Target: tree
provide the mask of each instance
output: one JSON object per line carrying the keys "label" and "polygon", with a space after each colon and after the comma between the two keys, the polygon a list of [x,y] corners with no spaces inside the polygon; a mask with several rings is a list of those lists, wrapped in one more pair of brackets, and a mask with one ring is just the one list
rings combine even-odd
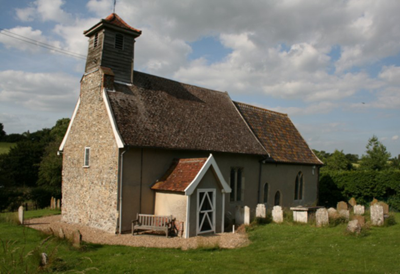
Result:
{"label": "tree", "polygon": [[61,198],[61,184],[62,176],[61,178],[62,164],[62,156],[58,156],[57,153],[60,145],[68,127],[70,119],[66,118],[57,121],[56,125],[51,129],[50,134],[52,141],[46,146],[41,163],[40,161],[38,180],[37,184],[47,191],[51,192],[52,195],[58,198]]}
{"label": "tree", "polygon": [[320,151],[313,149],[314,154],[323,162],[325,163],[328,158],[333,154],[329,153],[328,153],[322,150],[323,151]]}
{"label": "tree", "polygon": [[332,155],[328,158],[326,160],[325,164],[327,165],[322,168],[325,170],[339,171],[342,170],[350,170],[352,169],[352,165],[351,163],[343,152],[336,149]]}
{"label": "tree", "polygon": [[373,137],[369,139],[368,143],[366,147],[366,155],[363,155],[361,159],[360,165],[360,169],[367,170],[378,170],[376,171],[384,170],[388,168],[388,161],[391,156],[389,152],[387,152],[386,148],[378,139],[374,134]]}
{"label": "tree", "polygon": [[3,140],[6,135],[6,132],[4,131],[4,127],[2,123],[0,123],[0,141],[4,141]]}

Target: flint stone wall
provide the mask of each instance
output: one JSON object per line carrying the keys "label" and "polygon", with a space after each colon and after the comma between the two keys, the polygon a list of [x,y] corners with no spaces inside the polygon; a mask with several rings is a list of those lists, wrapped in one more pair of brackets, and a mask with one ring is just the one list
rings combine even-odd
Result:
{"label": "flint stone wall", "polygon": [[[99,70],[83,77],[81,83],[80,104],[71,128],[68,138],[64,147],[63,157],[62,186],[63,203],[62,212],[62,220],[69,223],[78,223],[115,233],[118,219],[118,162],[119,150],[117,146],[102,94],[101,81],[102,77]],[[90,167],[84,167],[84,153],[85,147],[90,147]]]}

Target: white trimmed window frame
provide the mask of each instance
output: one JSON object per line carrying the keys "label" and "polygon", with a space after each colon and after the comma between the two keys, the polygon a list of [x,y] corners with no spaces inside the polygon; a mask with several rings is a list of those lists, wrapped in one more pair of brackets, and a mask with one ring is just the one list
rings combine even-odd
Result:
{"label": "white trimmed window frame", "polygon": [[83,167],[90,167],[90,147],[85,147],[84,152],[84,163]]}

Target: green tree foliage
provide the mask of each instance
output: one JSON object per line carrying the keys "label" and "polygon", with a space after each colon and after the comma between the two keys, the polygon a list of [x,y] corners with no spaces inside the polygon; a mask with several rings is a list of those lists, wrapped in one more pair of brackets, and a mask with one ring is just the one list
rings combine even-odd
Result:
{"label": "green tree foliage", "polygon": [[361,159],[360,165],[360,169],[365,170],[384,170],[388,168],[388,161],[391,156],[389,152],[387,152],[386,148],[378,139],[375,135],[371,138],[370,138],[366,147],[366,155],[363,155]]}
{"label": "green tree foliage", "polygon": [[6,135],[6,132],[4,131],[4,127],[2,123],[0,123],[0,141],[4,141],[3,140]]}
{"label": "green tree foliage", "polygon": [[399,157],[395,157],[390,160],[391,161],[390,165],[390,169],[399,170],[400,170],[400,154]]}
{"label": "green tree foliage", "polygon": [[313,149],[314,154],[323,162],[325,163],[328,158],[333,154],[329,153],[328,153],[324,151],[320,151]]}
{"label": "green tree foliage", "polygon": [[326,170],[336,171],[345,170],[351,170],[352,168],[352,164],[343,152],[344,151],[335,150],[333,154],[331,154],[331,156],[325,160],[325,166],[321,169]]}
{"label": "green tree foliage", "polygon": [[46,190],[50,193],[57,198],[61,198],[61,182],[62,160],[62,156],[57,155],[58,150],[67,129],[69,124],[70,119],[65,118],[57,121],[56,125],[52,128],[50,133],[52,140],[45,149],[43,157],[41,161],[39,169],[38,186]]}

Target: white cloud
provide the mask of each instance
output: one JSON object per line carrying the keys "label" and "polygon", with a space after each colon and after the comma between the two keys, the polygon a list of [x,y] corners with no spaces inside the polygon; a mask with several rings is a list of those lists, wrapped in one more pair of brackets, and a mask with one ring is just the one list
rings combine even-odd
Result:
{"label": "white cloud", "polygon": [[63,22],[67,22],[71,19],[71,15],[65,12],[62,8],[65,2],[62,0],[37,0],[32,3],[32,5],[26,8],[22,9],[16,9],[16,14],[18,19],[22,21],[32,21],[37,18],[44,22],[48,21]]}
{"label": "white cloud", "polygon": [[101,17],[105,17],[106,16],[112,12],[112,5],[113,5],[112,1],[108,0],[89,0],[86,6],[89,10],[89,11],[94,12],[97,16]]}
{"label": "white cloud", "polygon": [[31,73],[20,71],[6,70],[8,71],[0,71],[0,101],[4,103],[10,102],[32,110],[41,111],[51,111],[56,112],[71,108],[78,97],[79,85],[79,79],[63,73]]}
{"label": "white cloud", "polygon": [[[41,49],[33,44],[23,42],[18,39],[22,39],[27,40],[24,37],[44,43],[51,43],[45,38],[40,30],[34,30],[30,27],[16,27],[14,28],[0,31],[4,35],[0,35],[0,43],[2,43],[8,48],[16,48],[23,51],[37,52]],[[10,35],[19,38],[17,39],[10,37]],[[57,43],[52,43],[55,44]]]}
{"label": "white cloud", "polygon": [[396,135],[391,138],[393,141],[400,139],[399,138],[399,137],[400,136]]}
{"label": "white cloud", "polygon": [[267,109],[270,109],[279,112],[283,113],[287,113],[290,116],[310,115],[315,114],[324,114],[328,113],[337,108],[338,108],[337,104],[336,104],[329,102],[321,102],[317,104],[312,104],[305,107],[267,107]]}

